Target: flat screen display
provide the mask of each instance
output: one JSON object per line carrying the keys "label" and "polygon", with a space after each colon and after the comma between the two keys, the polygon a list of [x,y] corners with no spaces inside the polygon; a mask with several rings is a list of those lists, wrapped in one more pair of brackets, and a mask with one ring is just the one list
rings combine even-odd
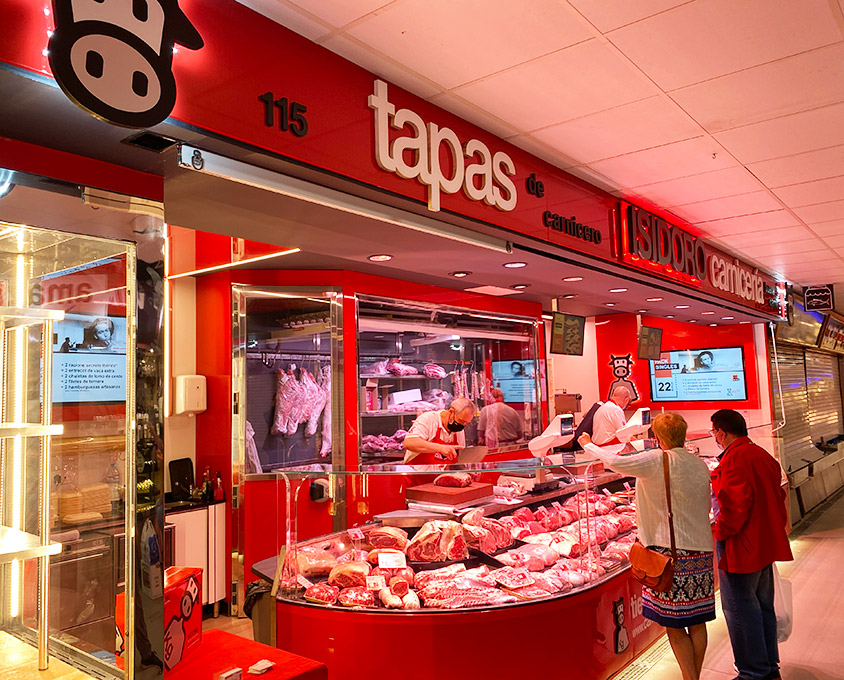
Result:
{"label": "flat screen display", "polygon": [[535,368],[534,362],[529,360],[513,360],[511,361],[492,361],[492,368],[493,382],[496,388],[501,389],[504,395],[504,401],[510,403],[535,403],[536,384],[534,372]]}
{"label": "flat screen display", "polygon": [[816,346],[825,315],[819,312],[811,311],[805,311],[803,304],[796,301],[793,304],[793,325],[789,326],[786,322],[778,322],[776,336],[778,340],[782,340],[810,346]]}
{"label": "flat screen display", "polygon": [[649,361],[651,394],[652,402],[699,401],[739,401],[747,399],[747,393],[744,366],[743,351],[742,347],[726,347],[662,352],[659,361]]}
{"label": "flat screen display", "polygon": [[661,352],[662,329],[650,327],[642,326],[640,330],[638,349],[638,358],[642,360],[659,360]]}
{"label": "flat screen display", "polygon": [[554,313],[553,317],[550,352],[555,354],[574,355],[583,356],[583,351],[585,324],[585,317],[560,313]]}
{"label": "flat screen display", "polygon": [[63,320],[53,323],[53,399],[54,403],[126,402],[126,317],[68,313]]}

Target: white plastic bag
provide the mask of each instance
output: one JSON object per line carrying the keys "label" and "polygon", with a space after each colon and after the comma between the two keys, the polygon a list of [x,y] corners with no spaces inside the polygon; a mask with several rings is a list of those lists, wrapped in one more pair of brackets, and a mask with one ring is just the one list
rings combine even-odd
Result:
{"label": "white plastic bag", "polygon": [[789,638],[792,631],[793,619],[792,588],[791,582],[787,579],[779,576],[776,564],[772,564],[774,583],[774,605],[777,623],[777,639],[779,643],[785,642]]}

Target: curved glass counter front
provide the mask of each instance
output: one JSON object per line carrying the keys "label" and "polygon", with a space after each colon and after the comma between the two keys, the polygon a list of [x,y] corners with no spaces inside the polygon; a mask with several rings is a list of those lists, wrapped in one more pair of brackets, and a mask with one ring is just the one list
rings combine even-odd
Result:
{"label": "curved glass counter front", "polygon": [[[629,550],[636,537],[634,480],[611,471],[611,466],[583,453],[552,455],[542,460],[503,461],[451,466],[441,471],[453,486],[434,485],[435,473],[430,473],[430,482],[420,485],[410,466],[374,466],[362,471],[332,471],[326,466],[310,466],[257,476],[253,481],[274,486],[279,510],[288,520],[279,524],[279,553],[249,565],[252,574],[273,581],[278,600],[310,607],[330,607],[382,613],[436,613],[505,607],[566,597],[596,587],[627,571]],[[307,505],[319,502],[321,492],[335,487],[334,481],[371,502],[367,521],[347,529],[299,539],[299,533],[313,529]],[[717,465],[718,449],[709,435],[689,438],[686,448],[703,458],[711,470]],[[769,449],[774,434],[770,425],[752,428],[750,438]],[[653,442],[646,440],[630,445],[620,456],[651,450]]]}

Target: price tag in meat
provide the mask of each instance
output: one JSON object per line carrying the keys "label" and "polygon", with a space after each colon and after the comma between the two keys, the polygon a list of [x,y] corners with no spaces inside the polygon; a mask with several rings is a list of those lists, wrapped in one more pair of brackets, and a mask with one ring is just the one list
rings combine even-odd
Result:
{"label": "price tag in meat", "polygon": [[364,534],[362,530],[358,528],[350,528],[347,532],[350,537],[353,541],[363,541],[364,537]]}
{"label": "price tag in meat", "polygon": [[555,501],[551,503],[552,508],[556,510],[561,511],[563,510],[563,506],[557,501]]}
{"label": "price tag in meat", "polygon": [[386,581],[384,575],[377,575],[373,576],[366,576],[366,589],[373,591],[379,591],[386,587]]}
{"label": "price tag in meat", "polygon": [[398,569],[406,567],[406,557],[404,553],[398,552],[380,552],[378,555],[378,566],[382,569]]}
{"label": "price tag in meat", "polygon": [[624,486],[627,491],[631,491],[632,490],[630,485],[629,483],[625,481],[623,484],[624,484]]}
{"label": "price tag in meat", "polygon": [[307,589],[315,585],[310,581],[303,575],[299,574],[297,577],[297,583],[304,588]]}
{"label": "price tag in meat", "polygon": [[611,494],[608,489],[604,488],[600,491],[606,496],[610,498]]}

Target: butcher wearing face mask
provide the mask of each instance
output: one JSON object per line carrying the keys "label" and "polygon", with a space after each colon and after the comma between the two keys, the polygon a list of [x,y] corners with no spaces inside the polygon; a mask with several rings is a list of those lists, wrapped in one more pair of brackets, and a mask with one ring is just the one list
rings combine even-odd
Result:
{"label": "butcher wearing face mask", "polygon": [[474,418],[477,408],[473,402],[464,398],[455,398],[446,410],[424,412],[417,417],[404,439],[404,445],[406,450],[404,462],[416,466],[439,465],[456,462],[458,449],[466,447],[464,429]]}

